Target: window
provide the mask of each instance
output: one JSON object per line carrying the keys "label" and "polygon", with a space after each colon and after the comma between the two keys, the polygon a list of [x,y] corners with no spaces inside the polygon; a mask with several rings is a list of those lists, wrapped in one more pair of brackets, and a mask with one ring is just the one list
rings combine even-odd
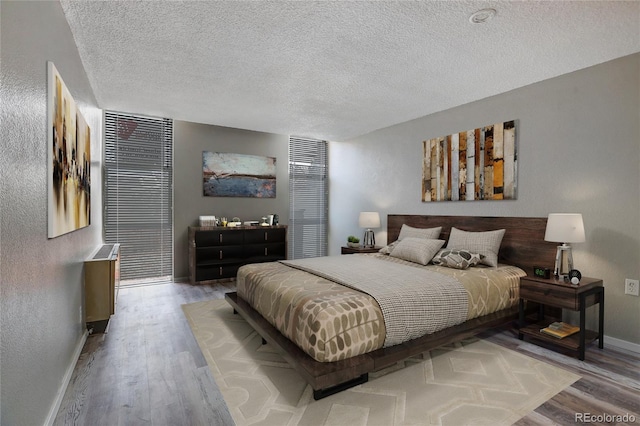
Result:
{"label": "window", "polygon": [[172,187],[172,159],[173,123],[171,119],[137,116],[105,110],[104,213],[104,238],[106,243],[121,243],[121,280],[163,277],[171,279],[173,273]]}
{"label": "window", "polygon": [[289,191],[290,201],[288,246],[289,248],[288,259],[294,259],[323,256],[327,255],[328,196],[327,171],[327,141],[290,137],[289,142]]}

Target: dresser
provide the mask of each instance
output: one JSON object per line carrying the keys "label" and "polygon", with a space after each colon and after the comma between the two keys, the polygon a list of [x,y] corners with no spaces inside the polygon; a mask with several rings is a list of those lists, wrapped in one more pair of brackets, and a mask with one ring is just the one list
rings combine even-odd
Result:
{"label": "dresser", "polygon": [[189,255],[190,283],[195,284],[202,284],[235,279],[238,269],[242,266],[247,264],[274,261],[286,259],[287,253],[287,225],[278,225],[276,226],[224,227],[189,227],[188,237],[189,241]]}

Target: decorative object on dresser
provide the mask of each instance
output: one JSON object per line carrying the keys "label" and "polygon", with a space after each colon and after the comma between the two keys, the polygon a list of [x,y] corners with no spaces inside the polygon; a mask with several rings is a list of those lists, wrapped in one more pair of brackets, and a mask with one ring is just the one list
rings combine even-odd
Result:
{"label": "decorative object on dresser", "polygon": [[280,224],[279,223],[279,218],[278,214],[269,214],[267,217],[268,225],[272,226]]}
{"label": "decorative object on dresser", "polygon": [[238,268],[246,264],[282,260],[286,259],[287,249],[287,226],[282,224],[277,226],[249,227],[240,226],[211,228],[189,227],[188,233],[190,280],[191,284],[198,284],[235,279]]}
{"label": "decorative object on dresser", "polygon": [[488,200],[517,199],[517,163],[516,120],[512,120],[423,141],[422,202],[443,201]]}
{"label": "decorative object on dresser", "polygon": [[380,217],[378,212],[361,212],[359,215],[359,226],[366,229],[363,240],[363,246],[366,248],[375,247],[375,240],[374,231],[370,228],[378,228],[381,226]]}
{"label": "decorative object on dresser", "polygon": [[217,221],[216,216],[199,216],[199,226],[202,227],[208,227],[217,226]]}
{"label": "decorative object on dresser", "polygon": [[85,321],[90,332],[105,332],[110,317],[115,313],[120,277],[120,244],[103,245],[96,250],[89,259],[84,262],[85,306]]}
{"label": "decorative object on dresser", "polygon": [[567,277],[570,271],[574,269],[573,264],[572,251],[571,246],[567,243],[577,243],[585,241],[585,234],[583,220],[581,214],[565,213],[553,213],[548,215],[547,225],[545,233],[545,241],[556,242],[563,243],[557,249],[554,270],[554,276],[561,278]]}
{"label": "decorative object on dresser", "polygon": [[[546,279],[538,277],[521,277],[520,283],[519,320],[520,325],[519,336],[520,341],[525,336],[559,346],[577,353],[580,360],[584,360],[586,344],[598,340],[600,349],[603,349],[604,301],[604,293],[603,280],[596,278],[582,277],[578,286],[566,282],[562,279],[552,278]],[[557,321],[557,318],[545,318],[545,307],[552,307],[571,310],[580,312],[579,332],[560,339],[549,336],[541,330]],[[595,305],[599,304],[598,327],[598,332],[586,329],[586,308]],[[525,310],[525,301],[535,302],[539,304],[537,319],[531,324],[527,325]]]}

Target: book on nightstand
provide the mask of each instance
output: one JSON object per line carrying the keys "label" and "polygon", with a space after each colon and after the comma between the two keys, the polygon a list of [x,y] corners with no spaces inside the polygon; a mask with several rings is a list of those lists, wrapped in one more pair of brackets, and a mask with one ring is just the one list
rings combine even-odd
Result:
{"label": "book on nightstand", "polygon": [[555,322],[546,327],[541,329],[540,332],[560,339],[571,335],[576,333],[580,331],[580,328],[563,322]]}

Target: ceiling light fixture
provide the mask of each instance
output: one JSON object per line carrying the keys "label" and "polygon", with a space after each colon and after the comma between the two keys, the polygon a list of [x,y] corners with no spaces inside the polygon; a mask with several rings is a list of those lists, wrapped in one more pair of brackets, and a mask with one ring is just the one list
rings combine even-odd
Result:
{"label": "ceiling light fixture", "polygon": [[469,21],[474,24],[478,24],[487,22],[494,17],[497,13],[496,9],[490,8],[486,8],[477,11],[469,17]]}

